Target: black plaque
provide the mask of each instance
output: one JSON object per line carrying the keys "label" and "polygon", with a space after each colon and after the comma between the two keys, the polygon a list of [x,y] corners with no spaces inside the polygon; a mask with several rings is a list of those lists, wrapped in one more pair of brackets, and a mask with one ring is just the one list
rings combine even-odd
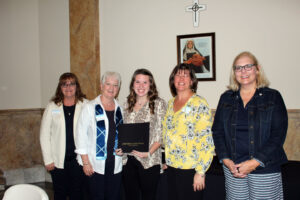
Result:
{"label": "black plaque", "polygon": [[133,150],[139,151],[142,152],[148,152],[149,150],[149,129],[150,123],[148,122],[146,123],[139,123],[123,124],[119,125],[118,129],[119,133],[118,137],[119,139],[119,148],[121,148],[124,153],[129,153]]}

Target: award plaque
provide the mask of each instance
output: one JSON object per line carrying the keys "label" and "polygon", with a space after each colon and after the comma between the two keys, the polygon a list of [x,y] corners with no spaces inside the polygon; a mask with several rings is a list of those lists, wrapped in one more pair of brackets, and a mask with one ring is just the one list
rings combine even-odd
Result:
{"label": "award plaque", "polygon": [[124,124],[120,124],[118,128],[118,147],[121,148],[124,153],[129,153],[133,150],[134,150],[142,152],[148,152],[149,150],[149,131],[150,123],[148,122],[146,123],[136,123]]}

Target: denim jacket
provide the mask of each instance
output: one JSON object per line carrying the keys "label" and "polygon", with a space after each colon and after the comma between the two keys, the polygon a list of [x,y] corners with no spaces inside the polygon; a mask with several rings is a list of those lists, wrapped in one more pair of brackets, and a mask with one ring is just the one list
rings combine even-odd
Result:
{"label": "denim jacket", "polygon": [[[261,162],[262,167],[258,167],[257,170],[262,169],[268,169],[278,167],[288,160],[284,151],[283,146],[286,136],[288,124],[288,119],[286,107],[280,93],[276,90],[268,88],[259,88],[255,93],[252,100],[248,104],[248,119],[249,141],[249,159],[255,159]],[[214,143],[215,143],[216,152],[220,161],[226,158],[232,159],[234,163],[236,159],[236,127],[238,106],[239,98],[240,98],[239,91],[228,90],[221,95],[215,115],[214,122],[212,127]]]}

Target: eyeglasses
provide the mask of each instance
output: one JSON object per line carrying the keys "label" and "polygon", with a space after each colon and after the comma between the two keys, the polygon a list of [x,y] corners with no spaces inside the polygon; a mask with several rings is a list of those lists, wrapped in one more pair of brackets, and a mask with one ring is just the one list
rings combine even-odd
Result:
{"label": "eyeglasses", "polygon": [[250,71],[254,68],[252,67],[257,65],[254,64],[246,64],[248,65],[240,66],[234,66],[235,73],[236,72],[241,72],[242,70],[243,69],[247,71]]}
{"label": "eyeglasses", "polygon": [[240,66],[234,66],[234,70],[237,72],[241,72],[242,70],[243,69],[247,71],[250,71],[254,68],[252,67],[257,65],[254,64],[246,64],[248,65]]}
{"label": "eyeglasses", "polygon": [[175,74],[175,76],[180,77],[186,78],[190,77],[190,74],[188,73],[179,73]]}
{"label": "eyeglasses", "polygon": [[74,82],[72,82],[68,84],[67,83],[63,83],[61,86],[64,88],[71,87],[73,87],[77,84]]}

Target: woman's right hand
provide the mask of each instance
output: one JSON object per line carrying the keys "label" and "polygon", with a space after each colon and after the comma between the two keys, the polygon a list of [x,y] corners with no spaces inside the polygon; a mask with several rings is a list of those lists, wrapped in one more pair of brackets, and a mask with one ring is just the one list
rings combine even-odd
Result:
{"label": "woman's right hand", "polygon": [[234,174],[238,173],[238,169],[236,167],[234,162],[230,159],[224,159],[222,160],[224,165],[228,168],[233,175],[236,175]]}
{"label": "woman's right hand", "polygon": [[86,176],[91,176],[94,172],[93,168],[89,160],[89,158],[87,154],[84,154],[80,155],[82,160],[83,168],[83,170]]}
{"label": "woman's right hand", "polygon": [[84,164],[83,166],[83,170],[86,176],[91,176],[94,172],[93,168],[89,162],[88,164]]}
{"label": "woman's right hand", "polygon": [[45,165],[46,170],[50,172],[50,171],[54,170],[55,166],[54,163],[50,163],[52,164]]}

